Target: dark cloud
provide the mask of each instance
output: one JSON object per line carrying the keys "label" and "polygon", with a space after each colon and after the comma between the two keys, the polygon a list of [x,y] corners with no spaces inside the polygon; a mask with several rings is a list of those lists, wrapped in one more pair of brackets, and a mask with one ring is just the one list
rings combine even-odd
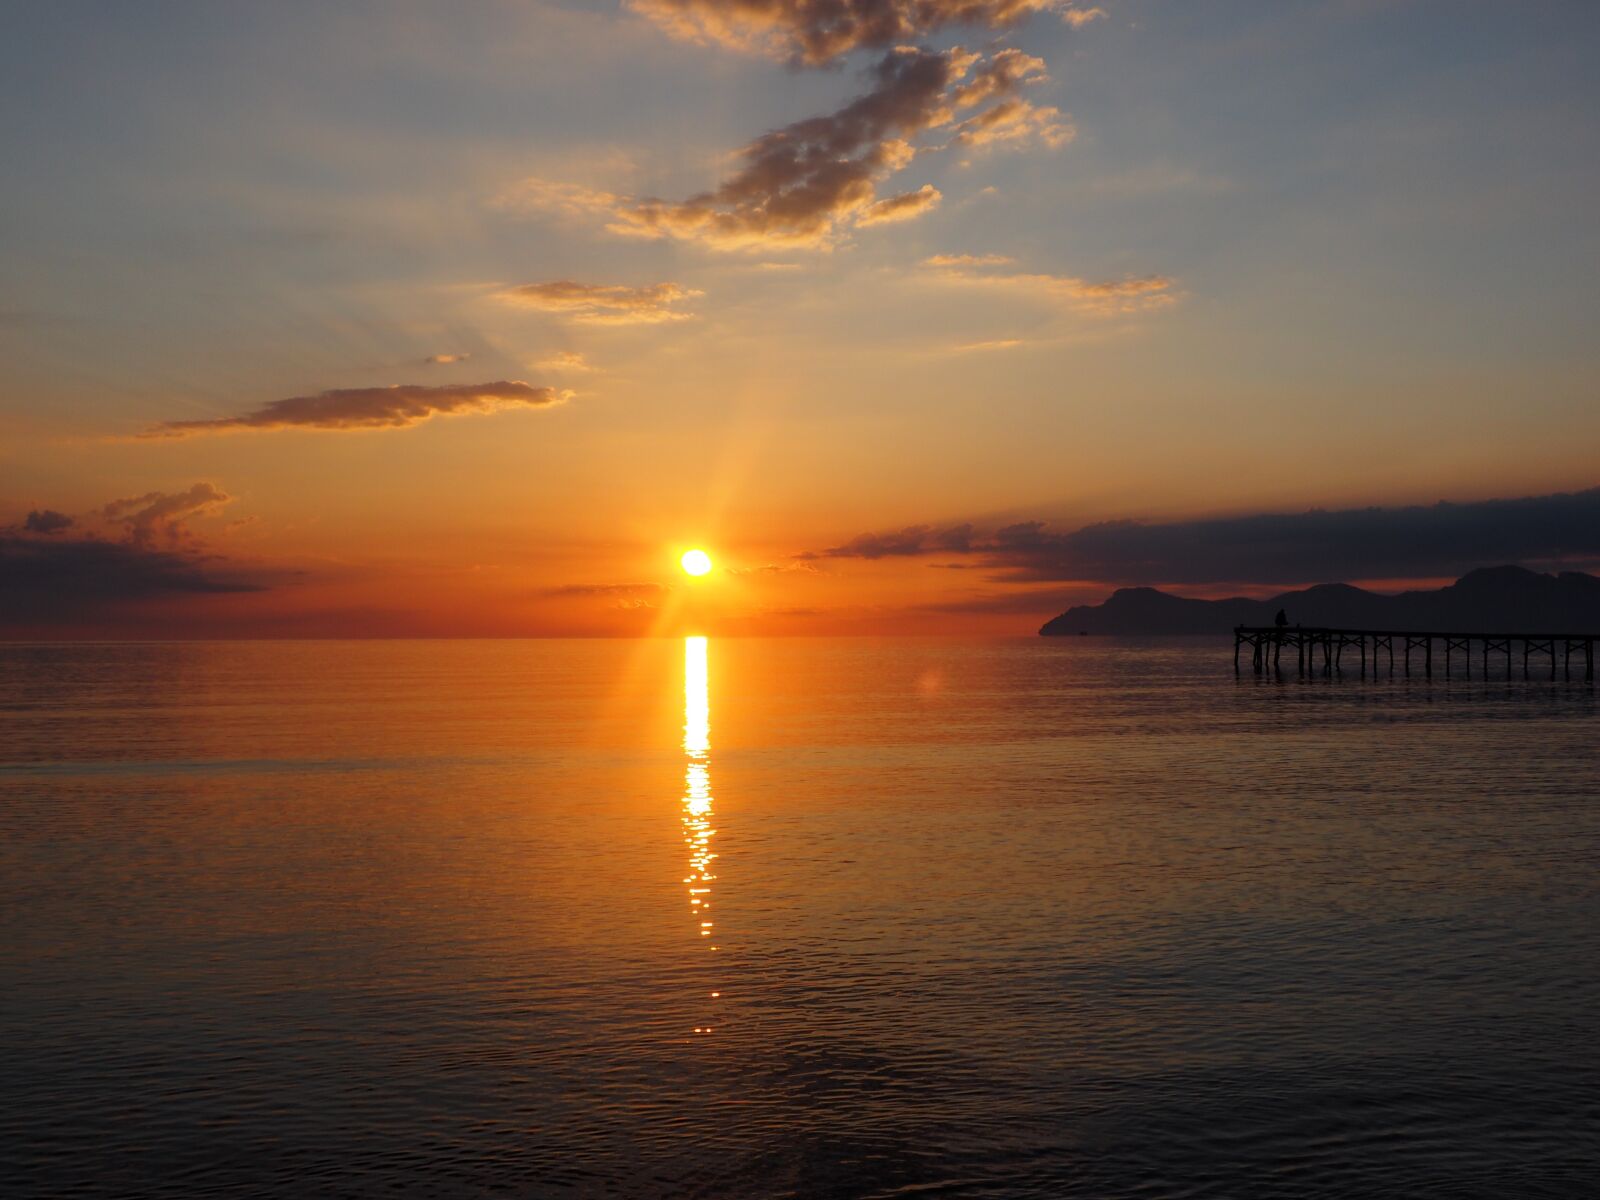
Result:
{"label": "dark cloud", "polygon": [[285,574],[232,563],[208,551],[186,525],[192,519],[214,514],[232,499],[213,483],[201,482],[176,493],[154,491],[109,502],[97,510],[74,517],[49,509],[30,511],[20,525],[0,526],[0,627],[41,628],[86,621],[114,629],[137,610],[149,616],[148,602],[192,596],[264,591],[270,578]]}
{"label": "dark cloud", "polygon": [[703,292],[667,282],[641,287],[589,284],[568,280],[516,286],[501,294],[502,299],[519,306],[557,313],[586,324],[654,324],[687,319],[692,315],[672,308],[681,301],[702,296]]}
{"label": "dark cloud", "polygon": [[941,552],[967,553],[975,548],[973,524],[964,524],[941,529],[928,525],[909,526],[897,531],[861,534],[840,546],[797,556],[804,560],[827,557],[876,559],[888,557],[913,556]]}
{"label": "dark cloud", "polygon": [[715,190],[678,203],[648,201],[621,208],[616,214],[618,230],[650,236],[670,235],[725,246],[820,243],[840,224],[874,204],[877,181],[909,164],[916,153],[908,139],[949,119],[946,91],[966,69],[967,55],[911,50],[887,54],[873,70],[874,89],[832,114],[803,120],[766,134],[742,150],[743,166]]}
{"label": "dark cloud", "polygon": [[536,387],[520,381],[498,381],[480,384],[432,386],[411,385],[333,390],[275,401],[241,415],[214,419],[163,422],[140,435],[147,438],[173,438],[215,433],[309,429],[352,431],[409,428],[436,416],[491,412],[515,407],[538,408],[562,403],[570,394],[547,387]]}
{"label": "dark cloud", "polygon": [[715,189],[682,201],[634,198],[533,180],[520,187],[517,202],[522,207],[565,213],[584,210],[607,218],[609,231],[629,236],[694,240],[719,249],[829,246],[848,228],[913,218],[935,208],[942,196],[931,184],[879,198],[878,184],[907,167],[918,155],[917,138],[944,129],[948,143],[969,146],[1037,139],[1056,146],[1069,135],[1056,109],[1031,104],[1017,93],[1023,86],[1046,79],[1044,62],[1014,50],[1000,50],[988,59],[956,48],[942,52],[902,46],[881,58],[870,73],[872,89],[833,113],[798,121],[767,133],[739,151],[740,166]]}
{"label": "dark cloud", "polygon": [[24,520],[24,530],[31,533],[44,534],[54,534],[70,528],[74,523],[73,517],[52,510],[47,509],[30,511]]}
{"label": "dark cloud", "polygon": [[967,524],[941,528],[923,525],[888,533],[863,534],[844,544],[800,557],[874,558],[963,553],[1008,581],[1099,581],[1122,584],[1302,583],[1316,581],[1454,576],[1479,566],[1516,562],[1600,561],[1600,487],[1576,493],[1480,502],[1257,515],[1164,523],[1110,521],[1058,534],[1039,521],[1021,522],[980,534]]}
{"label": "dark cloud", "polygon": [[952,25],[967,25],[992,30],[1004,29],[1035,13],[1055,11],[1073,28],[1079,28],[1104,12],[1073,7],[1067,0],[627,0],[630,7],[657,22],[674,36],[697,42],[709,42],[812,65],[821,65],[859,48],[892,46]]}
{"label": "dark cloud", "polygon": [[96,538],[36,538],[0,530],[0,618],[7,624],[57,620],[109,613],[126,603],[190,595],[263,591],[265,585],[208,557],[178,550],[155,549],[133,542],[119,542]]}

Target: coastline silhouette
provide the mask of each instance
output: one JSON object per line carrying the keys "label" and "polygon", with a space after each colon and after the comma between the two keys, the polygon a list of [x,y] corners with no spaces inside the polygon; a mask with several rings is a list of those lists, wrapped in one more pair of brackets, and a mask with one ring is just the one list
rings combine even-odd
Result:
{"label": "coastline silhouette", "polygon": [[1186,597],[1148,587],[1118,589],[1103,604],[1076,606],[1047,622],[1038,630],[1041,636],[1222,634],[1238,626],[1286,626],[1290,609],[1296,625],[1451,630],[1514,628],[1537,633],[1600,628],[1600,577],[1579,572],[1540,573],[1513,564],[1470,571],[1454,583],[1438,589],[1384,594],[1342,583],[1322,584],[1260,600],[1239,597],[1211,600]]}

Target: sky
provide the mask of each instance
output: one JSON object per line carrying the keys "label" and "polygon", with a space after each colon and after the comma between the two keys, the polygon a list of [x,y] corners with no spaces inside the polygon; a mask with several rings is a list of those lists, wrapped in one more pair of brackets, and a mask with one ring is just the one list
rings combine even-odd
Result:
{"label": "sky", "polygon": [[[1508,561],[1554,570],[1600,567],[1600,221],[1599,7],[1589,3],[1213,0],[696,0],[118,4],[58,0],[11,10],[0,69],[0,637],[528,636],[678,634],[1029,633],[1055,612],[1137,583],[1198,595],[1263,594],[1334,579],[1397,588]],[[710,550],[716,570],[691,581],[676,562],[691,545]]]}

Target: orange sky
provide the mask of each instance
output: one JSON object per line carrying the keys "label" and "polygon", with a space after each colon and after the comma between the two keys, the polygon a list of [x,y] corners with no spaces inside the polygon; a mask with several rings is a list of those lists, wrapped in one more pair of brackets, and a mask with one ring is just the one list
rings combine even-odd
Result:
{"label": "orange sky", "polygon": [[[428,636],[1031,632],[1049,615],[1128,583],[1257,595],[1332,578],[1404,585],[1502,561],[1583,567],[1600,561],[1589,514],[1600,413],[1594,403],[1596,96],[1580,47],[1594,18],[1563,5],[1513,26],[1443,4],[1331,6],[1313,14],[1229,2],[1204,15],[1162,3],[872,4],[878,25],[830,26],[805,5],[637,0],[619,7],[530,3],[461,14],[399,1],[378,18],[348,12],[107,15],[91,36],[62,14],[27,13],[4,55],[1,149],[27,169],[6,185],[7,269],[0,273],[0,636]],[[719,569],[692,586],[675,565],[685,545],[710,548]],[[1514,511],[1479,501],[1542,498]]]}

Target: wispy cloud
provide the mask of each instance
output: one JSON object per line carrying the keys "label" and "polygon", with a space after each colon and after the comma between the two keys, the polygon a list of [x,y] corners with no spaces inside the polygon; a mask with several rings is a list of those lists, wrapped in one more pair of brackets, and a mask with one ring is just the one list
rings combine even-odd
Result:
{"label": "wispy cloud", "polygon": [[967,268],[1009,265],[1015,262],[1012,257],[994,254],[975,255],[967,254],[940,254],[923,259],[923,265],[936,268]]}
{"label": "wispy cloud", "polygon": [[544,589],[540,594],[547,597],[590,599],[604,601],[608,607],[627,611],[655,608],[658,602],[668,595],[671,589],[663,585],[647,583],[577,584],[560,586]]}
{"label": "wispy cloud", "polygon": [[467,353],[442,353],[429,356],[423,360],[423,365],[452,365],[462,363],[470,359],[471,355]]}
{"label": "wispy cloud", "polygon": [[584,373],[596,370],[581,352],[564,351],[553,354],[535,364],[541,369],[551,371],[577,372]]}
{"label": "wispy cloud", "polygon": [[984,544],[977,536],[975,527],[971,522],[939,529],[931,525],[915,525],[892,531],[861,534],[840,545],[819,551],[807,552],[797,556],[802,561],[824,558],[855,558],[872,559],[915,556],[938,552],[967,553]]}
{"label": "wispy cloud", "polygon": [[1038,106],[1018,97],[1010,97],[955,126],[955,144],[967,147],[983,147],[1003,143],[1023,143],[1037,139],[1048,147],[1055,148],[1065,145],[1076,137],[1076,128],[1053,106]]}
{"label": "wispy cloud", "polygon": [[1062,10],[1061,17],[1064,22],[1073,29],[1081,29],[1095,21],[1106,18],[1108,13],[1100,7],[1078,8],[1069,7]]}
{"label": "wispy cloud", "polygon": [[819,574],[823,573],[813,560],[802,559],[794,559],[780,563],[767,563],[755,566],[726,568],[727,574],[737,577],[746,576],[791,574],[795,573],[812,574]]}
{"label": "wispy cloud", "polygon": [[713,44],[811,65],[822,65],[860,48],[880,48],[910,41],[952,25],[965,25],[992,30],[1004,29],[1037,12],[1057,11],[1076,29],[1105,14],[1098,9],[1074,9],[1064,0],[850,0],[844,4],[833,0],[627,0],[630,7],[657,22],[673,36],[704,44]]}
{"label": "wispy cloud", "polygon": [[976,67],[970,81],[955,90],[954,99],[958,108],[974,108],[992,100],[996,103],[955,125],[953,143],[971,148],[1003,142],[1021,143],[1036,139],[1052,149],[1068,143],[1077,131],[1055,107],[1035,105],[1016,94],[1022,86],[1048,79],[1045,61],[1014,48],[1004,48]]}
{"label": "wispy cloud", "polygon": [[195,517],[213,514],[232,501],[232,497],[210,482],[199,482],[182,492],[166,493],[155,491],[109,502],[98,513],[106,521],[123,527],[134,545],[146,545],[160,537],[169,542],[181,541],[185,534],[185,522]]}
{"label": "wispy cloud", "polygon": [[493,197],[491,206],[507,213],[539,213],[579,220],[586,219],[596,212],[608,211],[623,202],[623,197],[607,190],[530,176]]}
{"label": "wispy cloud", "polygon": [[1092,280],[1071,276],[1036,273],[998,272],[981,269],[1010,260],[968,256],[936,256],[925,261],[940,281],[953,285],[1028,294],[1086,315],[1105,317],[1145,313],[1169,307],[1179,300],[1175,279],[1161,275],[1137,276],[1106,280]]}
{"label": "wispy cloud", "polygon": [[972,342],[959,345],[952,348],[954,352],[960,353],[983,352],[1013,349],[1025,344],[1024,339],[996,339]]}
{"label": "wispy cloud", "polygon": [[693,315],[672,307],[683,301],[703,296],[703,292],[669,282],[640,287],[587,284],[570,280],[516,286],[499,294],[502,299],[517,306],[560,314],[580,323],[613,325],[662,323],[688,319]]}
{"label": "wispy cloud", "polygon": [[333,390],[275,401],[235,417],[164,422],[139,435],[144,438],[178,438],[217,433],[265,432],[292,429],[367,431],[409,428],[440,415],[478,414],[516,408],[544,408],[564,402],[570,393],[517,381],[498,381],[480,384],[432,386],[411,385]]}
{"label": "wispy cloud", "polygon": [[913,219],[937,206],[942,198],[941,193],[931,185],[925,185],[919,189],[886,198],[868,205],[857,218],[856,223],[862,227]]}
{"label": "wispy cloud", "polygon": [[[931,183],[881,198],[877,190],[887,179],[907,168],[921,152],[951,145],[973,148],[999,143],[1060,145],[1071,135],[1058,110],[1022,99],[1020,88],[1047,79],[1043,61],[1009,48],[988,57],[954,48],[943,52],[902,46],[881,58],[871,72],[872,89],[834,112],[792,123],[759,137],[738,152],[739,167],[715,189],[680,201],[630,197],[530,180],[517,191],[520,208],[564,213],[586,207],[610,232],[624,236],[691,240],[719,250],[830,247],[852,228],[910,219],[930,211],[942,198]],[[918,145],[918,140],[936,130],[948,135],[941,145]]]}

